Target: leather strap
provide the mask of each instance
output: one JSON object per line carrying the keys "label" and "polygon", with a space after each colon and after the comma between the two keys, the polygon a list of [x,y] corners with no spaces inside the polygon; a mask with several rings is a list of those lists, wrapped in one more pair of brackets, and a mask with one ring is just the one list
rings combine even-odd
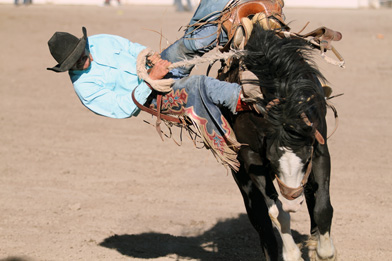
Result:
{"label": "leather strap", "polygon": [[[320,132],[316,129],[315,130],[315,139],[317,140],[319,144],[324,145],[325,143],[325,141],[323,137]],[[308,126],[312,126],[312,124],[309,119],[304,112],[303,114],[302,112],[301,116],[303,120]]]}
{"label": "leather strap", "polygon": [[[324,145],[325,143],[325,141],[322,135],[318,130],[319,129],[315,129],[315,133],[314,136],[316,140],[317,140],[320,145]],[[270,101],[265,108],[267,113],[272,107],[280,104],[280,99],[276,98],[276,99]],[[303,120],[308,126],[312,126],[312,124],[309,119],[304,112],[303,114],[302,112],[301,116]]]}
{"label": "leather strap", "polygon": [[[182,124],[182,122],[179,118],[168,115],[162,114],[158,111],[147,107],[139,103],[136,99],[134,95],[136,88],[135,88],[132,93],[132,99],[136,106],[142,110],[157,117],[158,118],[157,121],[161,119],[172,122],[180,124]],[[162,95],[159,94],[157,98],[157,103],[159,98],[160,100],[159,105],[157,104],[160,111],[160,108],[162,96]],[[159,97],[160,95],[160,99]]]}
{"label": "leather strap", "polygon": [[[286,31],[281,31],[276,33],[282,38],[286,37],[289,38],[297,38],[303,39],[309,42],[312,46],[321,50],[322,56],[328,62],[339,66],[343,68],[345,63],[344,59],[340,53],[336,49],[332,44],[332,41],[340,41],[342,38],[342,33],[338,32],[323,26],[316,29],[306,34],[293,33]],[[339,62],[325,56],[325,50],[331,50],[339,60]]]}
{"label": "leather strap", "polygon": [[[280,191],[283,197],[284,197],[289,200],[293,200],[297,198],[302,195],[305,186],[307,182],[311,172],[312,168],[312,156],[309,161],[308,166],[300,185],[298,188],[293,188],[289,187],[281,181],[277,175],[275,174]],[[312,150],[312,155],[313,153],[313,148]]]}

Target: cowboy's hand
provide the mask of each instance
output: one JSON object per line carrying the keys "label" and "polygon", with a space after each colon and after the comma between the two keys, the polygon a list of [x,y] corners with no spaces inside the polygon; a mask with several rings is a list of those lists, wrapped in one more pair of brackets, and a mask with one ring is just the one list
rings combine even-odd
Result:
{"label": "cowboy's hand", "polygon": [[156,80],[161,79],[169,72],[169,68],[168,68],[171,64],[171,62],[165,60],[159,59],[152,68],[149,74],[149,76],[152,80]]}
{"label": "cowboy's hand", "polygon": [[155,65],[161,58],[159,54],[157,53],[156,53],[151,56],[147,57],[148,62],[153,65]]}

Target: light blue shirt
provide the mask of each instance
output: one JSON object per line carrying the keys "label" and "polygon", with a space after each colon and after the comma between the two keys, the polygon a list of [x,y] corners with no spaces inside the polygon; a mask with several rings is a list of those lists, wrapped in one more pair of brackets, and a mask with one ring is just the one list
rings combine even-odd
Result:
{"label": "light blue shirt", "polygon": [[89,109],[97,114],[113,118],[125,118],[138,115],[140,109],[136,106],[132,100],[132,91],[137,87],[135,94],[135,98],[139,103],[144,104],[151,93],[151,90],[144,81],[138,78],[136,70],[136,63],[138,54],[146,47],[136,43],[133,43],[126,39],[118,36],[101,34],[88,37],[88,44],[93,60],[89,68],[83,71],[68,71],[76,93],[83,104]]}

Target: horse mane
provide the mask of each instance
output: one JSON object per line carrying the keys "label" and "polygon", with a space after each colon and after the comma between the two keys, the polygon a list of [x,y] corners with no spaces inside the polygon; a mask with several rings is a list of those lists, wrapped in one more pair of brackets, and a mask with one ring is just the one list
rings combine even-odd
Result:
{"label": "horse mane", "polygon": [[[299,148],[305,144],[313,142],[315,128],[326,128],[323,125],[326,109],[326,104],[320,81],[326,82],[325,78],[317,68],[311,57],[312,50],[305,40],[299,39],[285,38],[281,39],[272,31],[263,30],[261,26],[256,25],[248,42],[245,49],[246,53],[244,61],[246,67],[256,75],[259,79],[258,83],[264,95],[264,99],[257,102],[265,109],[265,116],[271,126],[271,134],[273,138],[279,141],[281,146],[289,147],[293,149]],[[303,120],[303,112],[314,125],[308,126]],[[278,100],[279,102],[272,106],[266,106],[273,100]]]}

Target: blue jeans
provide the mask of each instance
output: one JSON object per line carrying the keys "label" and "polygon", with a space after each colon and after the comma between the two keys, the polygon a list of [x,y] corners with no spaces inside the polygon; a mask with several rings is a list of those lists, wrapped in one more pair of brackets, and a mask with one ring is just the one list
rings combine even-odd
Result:
{"label": "blue jeans", "polygon": [[[189,24],[191,25],[199,21],[213,21],[217,19],[220,13],[228,3],[232,1],[233,0],[201,0],[199,5],[192,18],[191,19]],[[191,28],[188,30],[192,30],[192,26]]]}
{"label": "blue jeans", "polygon": [[[173,63],[176,62],[194,58],[196,56],[201,56],[216,47],[217,41],[218,27],[214,24],[208,24],[199,28],[189,27],[185,32],[184,36],[164,50],[161,54],[162,59],[168,60]],[[218,18],[219,14],[230,0],[202,0],[190,21],[189,26],[199,21],[213,21]],[[173,69],[171,72],[173,78],[181,78],[189,75],[194,66],[189,66]],[[222,29],[219,40],[221,45],[224,45],[228,40],[227,34]]]}
{"label": "blue jeans", "polygon": [[[173,86],[173,90],[162,97],[160,108],[162,108],[162,113],[177,115],[179,114],[187,118],[188,125],[185,129],[189,129],[197,135],[189,135],[194,138],[200,137],[206,148],[210,149],[214,156],[224,164],[237,170],[239,164],[236,158],[236,147],[237,149],[241,146],[236,140],[235,134],[231,128],[229,123],[222,114],[220,108],[224,107],[235,113],[237,101],[241,88],[238,84],[220,81],[213,78],[202,75],[193,75],[176,81]],[[151,104],[157,106],[156,101],[153,100]]]}
{"label": "blue jeans", "polygon": [[[192,96],[198,96],[191,89],[193,88],[205,93],[210,102],[219,107],[224,107],[235,113],[241,86],[237,84],[220,81],[213,78],[201,75],[197,76],[189,76],[193,66],[174,68],[166,77],[178,79],[173,86],[173,90],[185,88],[187,92]],[[173,63],[193,58],[196,56],[201,56],[216,47],[217,32],[218,30],[217,25],[212,24],[208,24],[196,29],[191,27],[187,29],[184,36],[166,49],[161,54],[162,59],[168,60]],[[215,20],[226,5],[230,0],[202,0],[190,22],[190,25],[198,21]],[[227,34],[221,34],[220,43],[223,44],[227,42]],[[196,99],[200,97],[193,97]]]}
{"label": "blue jeans", "polygon": [[199,93],[204,93],[207,99],[211,102],[218,107],[223,107],[229,109],[232,113],[236,113],[236,107],[241,89],[241,87],[239,84],[226,82],[218,80],[214,78],[202,75],[193,75],[188,77],[183,78],[176,81],[173,86],[173,91],[184,88],[189,95],[189,99],[196,100],[200,98]]}

